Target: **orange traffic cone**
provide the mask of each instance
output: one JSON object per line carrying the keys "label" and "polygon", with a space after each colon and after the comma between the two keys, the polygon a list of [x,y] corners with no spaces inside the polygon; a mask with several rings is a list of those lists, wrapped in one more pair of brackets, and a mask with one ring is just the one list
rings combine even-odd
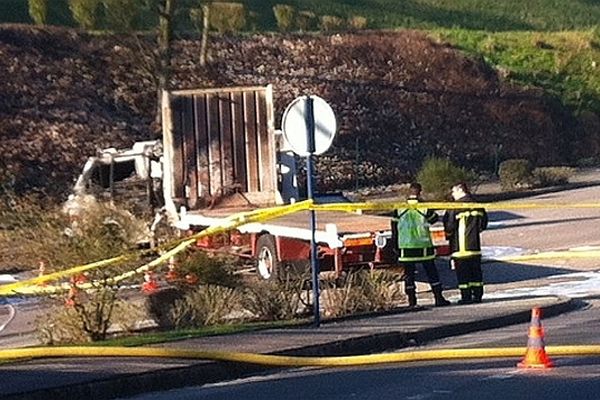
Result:
{"label": "orange traffic cone", "polygon": [[194,285],[198,284],[199,280],[198,276],[194,273],[189,273],[185,275],[185,277],[186,283],[190,285]]}
{"label": "orange traffic cone", "polygon": [[554,366],[552,362],[547,355],[545,351],[544,334],[543,328],[541,324],[541,310],[538,306],[532,309],[532,316],[528,334],[528,340],[526,353],[523,360],[516,365],[520,368],[550,368]]}
{"label": "orange traffic cone", "polygon": [[169,282],[173,282],[179,279],[179,275],[177,271],[177,266],[174,257],[171,257],[169,260],[168,269],[167,274],[166,272],[165,279]]}
{"label": "orange traffic cone", "polygon": [[149,294],[155,293],[158,289],[158,283],[154,274],[152,271],[146,271],[144,275],[144,281],[141,288],[144,293]]}
{"label": "orange traffic cone", "polygon": [[70,307],[74,307],[76,303],[79,292],[79,291],[73,284],[70,288],[65,301],[65,306]]}

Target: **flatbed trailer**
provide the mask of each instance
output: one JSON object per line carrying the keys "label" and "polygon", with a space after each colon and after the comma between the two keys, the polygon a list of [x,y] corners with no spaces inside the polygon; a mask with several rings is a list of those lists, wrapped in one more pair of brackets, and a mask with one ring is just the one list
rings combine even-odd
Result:
{"label": "flatbed trailer", "polygon": [[[395,265],[390,239],[390,218],[382,216],[349,213],[332,211],[334,212],[317,212],[316,219],[315,240],[317,244],[318,260],[321,271],[338,279],[345,270],[360,268],[381,268]],[[225,235],[204,238],[197,243],[199,247],[207,249],[227,248],[240,254],[257,260],[257,272],[263,279],[269,279],[279,274],[284,268],[293,267],[302,269],[308,267],[310,260],[310,242],[312,233],[310,227],[310,212],[305,210],[266,221],[246,224]],[[228,215],[247,210],[223,208],[202,213],[194,211],[181,215],[181,221],[195,230],[221,223]]]}

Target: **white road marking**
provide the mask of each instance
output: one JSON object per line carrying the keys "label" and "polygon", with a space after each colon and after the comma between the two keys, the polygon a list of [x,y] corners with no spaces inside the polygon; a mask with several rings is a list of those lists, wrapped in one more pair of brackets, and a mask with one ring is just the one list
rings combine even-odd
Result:
{"label": "white road marking", "polygon": [[17,280],[13,275],[5,274],[0,274],[0,283],[12,283],[17,282]]}
{"label": "white road marking", "polygon": [[15,308],[11,305],[9,304],[3,305],[8,308],[9,312],[8,320],[1,325],[0,326],[0,332],[2,332],[14,318],[16,313]]}
{"label": "white road marking", "polygon": [[531,297],[544,296],[563,296],[573,298],[580,298],[600,295],[600,271],[594,271],[590,272],[578,272],[569,274],[555,275],[547,278],[561,281],[538,287],[527,287],[504,290],[500,292],[493,292],[485,295],[486,298],[505,298],[523,296]]}

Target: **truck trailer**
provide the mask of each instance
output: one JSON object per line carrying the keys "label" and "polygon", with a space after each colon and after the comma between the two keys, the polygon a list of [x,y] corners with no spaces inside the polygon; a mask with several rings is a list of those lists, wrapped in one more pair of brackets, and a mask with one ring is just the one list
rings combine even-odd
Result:
{"label": "truck trailer", "polygon": [[[272,85],[267,86],[165,91],[162,100],[163,141],[138,142],[132,149],[122,150],[109,149],[89,159],[76,187],[76,193],[102,192],[111,196],[128,190],[118,190],[128,180],[130,187],[134,181],[145,195],[148,207],[160,207],[159,215],[181,231],[196,232],[219,223],[232,214],[300,201],[296,175],[295,158],[282,136],[275,128]],[[389,217],[341,212],[318,212],[316,218],[316,238],[320,271],[338,278],[348,269],[392,267],[396,265],[392,249]],[[256,260],[256,272],[262,279],[274,279],[286,268],[307,268],[310,262],[310,235],[308,210],[262,222],[243,225],[225,235],[208,237],[198,241],[197,246],[209,250],[223,250]]]}

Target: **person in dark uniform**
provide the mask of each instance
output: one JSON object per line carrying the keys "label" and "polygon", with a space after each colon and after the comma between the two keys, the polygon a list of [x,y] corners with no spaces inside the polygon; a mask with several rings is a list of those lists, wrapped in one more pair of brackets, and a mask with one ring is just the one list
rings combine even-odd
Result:
{"label": "person in dark uniform", "polygon": [[415,278],[416,263],[421,263],[425,271],[435,299],[435,306],[445,306],[451,304],[442,296],[442,287],[435,264],[435,250],[430,236],[429,226],[437,221],[438,216],[434,211],[416,206],[420,201],[421,185],[417,183],[410,184],[408,200],[409,208],[394,210],[392,221],[392,241],[397,247],[397,261],[405,267],[405,290],[408,300],[409,306],[413,307],[417,305]]}
{"label": "person in dark uniform", "polygon": [[[481,266],[481,232],[487,228],[488,218],[486,211],[482,208],[467,208],[447,210],[443,217],[443,222],[446,235],[450,243],[451,251],[451,262],[456,274],[461,296],[458,304],[478,303],[482,301],[484,290],[483,276]],[[452,187],[452,196],[454,201],[467,203],[474,201],[466,184],[460,183]]]}

